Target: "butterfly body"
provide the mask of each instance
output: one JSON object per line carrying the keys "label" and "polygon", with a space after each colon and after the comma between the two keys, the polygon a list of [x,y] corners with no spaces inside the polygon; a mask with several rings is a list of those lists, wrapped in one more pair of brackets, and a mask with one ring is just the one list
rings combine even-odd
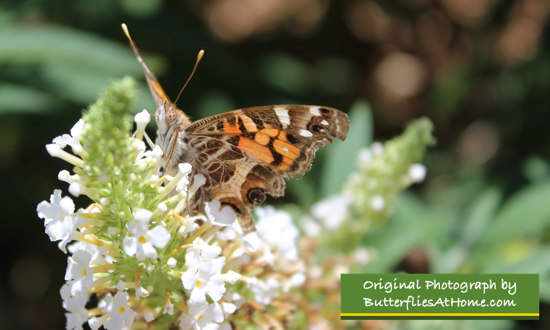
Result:
{"label": "butterfly body", "polygon": [[144,62],[130,37],[125,25],[122,26],[143,68],[148,84],[157,104],[156,119],[158,127],[156,144],[160,146],[163,152],[163,166],[166,174],[175,174],[178,163],[190,163],[193,169],[192,181],[200,174],[205,177],[205,182],[189,199],[188,211],[190,215],[204,213],[204,204],[214,199],[220,200],[222,207],[229,206],[237,213],[243,232],[253,231],[255,227],[249,213],[254,205],[264,203],[267,194],[276,197],[284,196],[285,184],[284,179],[301,177],[310,169],[316,150],[320,147],[332,142],[334,138],[344,140],[348,132],[349,122],[346,114],[330,107],[302,105],[289,105],[261,106],[236,110],[209,117],[193,122],[169,100],[155,77]]}

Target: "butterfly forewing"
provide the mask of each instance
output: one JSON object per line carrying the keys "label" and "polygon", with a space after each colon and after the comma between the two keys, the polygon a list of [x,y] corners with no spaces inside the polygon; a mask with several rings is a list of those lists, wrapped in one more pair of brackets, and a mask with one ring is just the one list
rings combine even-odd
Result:
{"label": "butterfly forewing", "polygon": [[276,197],[284,195],[285,183],[283,179],[289,177],[296,178],[302,176],[310,169],[316,150],[322,146],[332,142],[334,138],[345,140],[349,127],[347,114],[335,109],[321,106],[291,105],[261,106],[236,110],[205,118],[191,123],[186,115],[172,103],[143,59],[131,38],[125,25],[122,26],[144,71],[147,82],[157,105],[156,117],[158,126],[157,143],[163,151],[165,171],[171,173],[177,171],[177,165],[182,162],[189,162],[193,167],[193,175],[202,174],[206,181],[190,199],[188,212],[193,215],[204,212],[205,203],[215,199],[219,200],[223,206],[230,206],[238,214],[241,226],[244,232],[254,231],[254,225],[249,212],[256,204],[265,202],[266,194]]}

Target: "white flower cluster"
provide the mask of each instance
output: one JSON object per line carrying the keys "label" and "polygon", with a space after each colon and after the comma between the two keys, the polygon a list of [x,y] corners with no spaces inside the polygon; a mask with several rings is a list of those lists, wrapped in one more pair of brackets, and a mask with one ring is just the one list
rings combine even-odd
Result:
{"label": "white flower cluster", "polygon": [[[101,198],[86,208],[75,210],[75,204],[69,196],[62,196],[61,190],[55,190],[48,201],[41,202],[37,208],[38,216],[44,220],[45,230],[52,241],[58,241],[59,248],[65,253],[69,253],[67,269],[61,295],[67,318],[66,329],[81,329],[86,321],[91,329],[109,329],[147,328],[157,321],[184,329],[206,329],[231,328],[227,320],[245,304],[254,310],[269,304],[295,287],[303,285],[305,281],[303,262],[299,261],[296,243],[299,233],[288,213],[270,208],[257,208],[258,221],[256,233],[243,236],[232,208],[222,208],[217,200],[206,204],[206,216],[184,217],[189,192],[196,191],[201,180],[195,176],[194,187],[189,187],[191,168],[188,164],[180,164],[178,175],[159,177],[157,172],[162,154],[157,146],[148,151],[142,140],[149,115],[141,112],[135,118],[137,129],[132,139],[137,151],[134,164],[143,170],[153,163],[155,169],[146,177],[132,178],[155,187],[158,200],[156,207],[144,208],[137,205],[125,205],[113,199]],[[65,160],[80,169],[86,170],[86,146],[81,144],[81,137],[88,125],[81,119],[68,134],[56,138],[46,148],[51,155]],[[59,179],[69,183],[69,191],[73,196],[88,195],[93,189],[83,177],[64,170],[59,173]],[[140,192],[122,191],[123,195],[137,194],[137,200],[144,199]],[[67,146],[72,147],[72,154],[62,149]],[[97,306],[90,306],[90,301],[98,301]],[[259,315],[258,323],[268,316]],[[241,319],[250,322],[246,315]]]}

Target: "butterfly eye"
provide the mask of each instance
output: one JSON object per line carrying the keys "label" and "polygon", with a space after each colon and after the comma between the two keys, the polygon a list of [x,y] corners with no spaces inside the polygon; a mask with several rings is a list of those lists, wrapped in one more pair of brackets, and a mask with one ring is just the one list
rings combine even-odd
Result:
{"label": "butterfly eye", "polygon": [[256,204],[261,204],[265,202],[266,196],[264,191],[260,188],[253,188],[248,191],[247,195],[249,202]]}

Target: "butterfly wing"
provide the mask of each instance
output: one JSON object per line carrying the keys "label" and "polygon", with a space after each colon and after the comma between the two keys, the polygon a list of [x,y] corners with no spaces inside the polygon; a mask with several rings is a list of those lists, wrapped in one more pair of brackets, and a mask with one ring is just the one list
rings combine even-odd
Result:
{"label": "butterfly wing", "polygon": [[130,35],[126,25],[122,23],[122,28],[129,41],[144,72],[147,83],[157,106],[156,112],[157,132],[156,144],[160,146],[164,154],[163,165],[164,169],[170,168],[173,170],[177,167],[177,163],[171,158],[174,153],[182,153],[181,147],[178,143],[179,132],[185,127],[190,124],[189,118],[179,109],[170,100],[164,91],[159,82],[146,63]]}
{"label": "butterfly wing", "polygon": [[127,26],[124,24],[122,24],[122,28],[125,34],[130,42],[132,48],[135,53],[138,60],[141,65],[145,75],[147,83],[153,96],[158,108],[166,104],[172,104],[172,103],[164,91],[157,79],[149,68],[141,55],[129,33]]}
{"label": "butterfly wing", "polygon": [[285,184],[283,178],[289,177],[296,178],[302,176],[310,169],[316,150],[320,147],[337,139],[344,140],[348,132],[349,122],[346,114],[333,108],[301,105],[281,105],[256,107],[237,110],[206,118],[193,123],[185,128],[187,143],[194,156],[192,160],[195,170],[206,177],[207,181],[199,190],[193,199],[190,208],[193,213],[200,212],[205,201],[215,198],[234,208],[241,217],[250,218],[248,210],[253,208],[254,204],[264,202],[266,193],[275,197],[283,196]]}

